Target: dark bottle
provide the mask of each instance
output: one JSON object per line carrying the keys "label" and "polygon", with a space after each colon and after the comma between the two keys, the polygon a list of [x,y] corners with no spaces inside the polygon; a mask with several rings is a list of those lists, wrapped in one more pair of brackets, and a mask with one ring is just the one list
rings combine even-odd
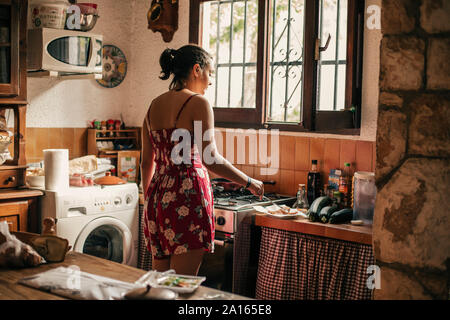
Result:
{"label": "dark bottle", "polygon": [[350,165],[350,163],[346,163],[345,162],[344,167],[339,183],[339,191],[341,192],[342,196],[342,203],[344,207],[351,207],[351,201],[352,175]]}
{"label": "dark bottle", "polygon": [[307,183],[307,199],[309,204],[311,205],[315,199],[319,197],[321,193],[321,177],[320,173],[317,168],[317,160],[312,160],[312,166],[311,170],[308,174]]}

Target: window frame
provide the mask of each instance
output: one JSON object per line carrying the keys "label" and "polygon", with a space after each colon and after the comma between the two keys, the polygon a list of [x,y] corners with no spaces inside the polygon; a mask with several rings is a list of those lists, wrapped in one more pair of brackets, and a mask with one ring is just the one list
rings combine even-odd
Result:
{"label": "window frame", "polygon": [[[347,60],[345,94],[345,111],[316,111],[318,62],[315,58],[318,45],[319,31],[319,0],[305,0],[305,11],[303,75],[302,83],[303,97],[302,107],[303,121],[297,123],[267,122],[268,94],[269,47],[270,40],[269,25],[270,20],[269,8],[271,0],[258,0],[258,32],[256,94],[255,108],[214,108],[215,126],[229,128],[278,129],[282,131],[313,132],[318,132],[353,135],[359,135],[360,131],[361,113],[362,72],[365,0],[348,0],[347,37]],[[201,44],[202,16],[201,3],[215,0],[190,0],[189,27],[189,43]],[[352,106],[356,107],[354,112],[350,111]]]}

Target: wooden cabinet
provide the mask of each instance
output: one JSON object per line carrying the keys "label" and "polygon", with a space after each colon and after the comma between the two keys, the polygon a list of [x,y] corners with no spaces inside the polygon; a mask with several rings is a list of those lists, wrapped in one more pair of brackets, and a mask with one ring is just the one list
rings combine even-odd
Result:
{"label": "wooden cabinet", "polygon": [[[27,44],[26,36],[27,34],[27,22],[28,0],[0,0],[0,117],[5,120],[5,113],[7,109],[11,109],[14,115],[14,119],[12,160],[8,160],[4,164],[0,166],[0,189],[5,188],[16,188],[24,185],[26,164],[25,153],[25,147],[26,139],[25,135],[27,96],[26,60]],[[6,130],[3,126],[1,130]]]}
{"label": "wooden cabinet", "polygon": [[0,221],[6,221],[10,227],[10,231],[34,232],[39,233],[40,231],[39,214],[38,210],[39,206],[38,203],[39,199],[43,194],[43,192],[39,190],[28,190],[0,190]]}
{"label": "wooden cabinet", "polygon": [[26,104],[26,92],[27,88],[26,81],[26,38],[27,30],[26,29],[28,1],[24,0],[0,0],[0,98],[5,98],[0,102],[1,104],[18,103],[22,103]]}
{"label": "wooden cabinet", "polygon": [[[38,190],[22,189],[25,183],[26,161],[25,156],[26,128],[27,85],[26,64],[27,42],[27,22],[28,0],[0,0],[0,118],[4,120],[7,109],[11,109],[14,116],[14,129],[13,146],[11,154],[13,158],[0,165],[0,221],[5,220],[9,225],[11,231],[39,232],[40,228],[38,205],[39,199],[44,193]],[[5,131],[6,120],[1,129]]]}

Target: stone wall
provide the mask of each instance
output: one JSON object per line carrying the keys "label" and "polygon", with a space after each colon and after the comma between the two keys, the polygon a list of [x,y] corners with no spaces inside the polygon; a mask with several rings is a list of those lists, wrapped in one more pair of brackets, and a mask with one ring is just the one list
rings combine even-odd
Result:
{"label": "stone wall", "polygon": [[374,250],[377,265],[381,267],[381,288],[374,291],[374,299],[449,299],[450,249],[450,196],[450,86],[450,0],[382,0],[382,39],[380,57],[380,95],[376,149],[376,166],[377,196],[373,228]]}

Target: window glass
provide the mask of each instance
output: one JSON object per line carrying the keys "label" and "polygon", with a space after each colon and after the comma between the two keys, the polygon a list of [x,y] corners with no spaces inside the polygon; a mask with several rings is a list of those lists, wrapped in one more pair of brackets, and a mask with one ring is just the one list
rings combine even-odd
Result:
{"label": "window glass", "polygon": [[346,70],[347,38],[347,4],[348,0],[320,0],[319,32],[321,41],[321,47],[325,46],[329,35],[330,39],[328,48],[320,53],[320,60],[318,64],[318,85],[317,110],[340,110],[345,108],[345,90]]}
{"label": "window glass", "polygon": [[214,107],[221,108],[255,108],[256,92],[256,77],[258,14],[258,0],[227,0],[225,1],[209,1],[202,4],[203,19],[202,42],[201,46],[214,56],[214,77],[212,81],[212,85],[208,90],[206,96]]}

